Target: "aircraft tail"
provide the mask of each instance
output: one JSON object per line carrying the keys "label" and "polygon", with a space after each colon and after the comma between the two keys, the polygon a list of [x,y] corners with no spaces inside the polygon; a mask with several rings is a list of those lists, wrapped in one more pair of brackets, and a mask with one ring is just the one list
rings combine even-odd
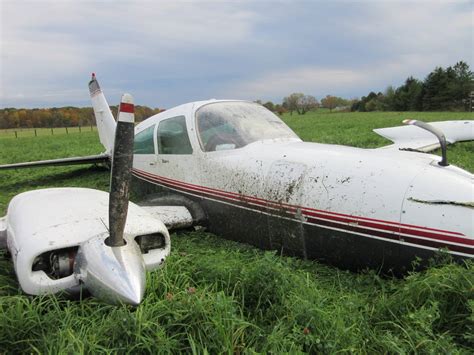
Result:
{"label": "aircraft tail", "polygon": [[105,153],[110,156],[113,149],[115,136],[116,123],[108,104],[96,78],[94,73],[92,73],[92,77],[89,83],[89,89],[99,135],[100,141],[106,150]]}

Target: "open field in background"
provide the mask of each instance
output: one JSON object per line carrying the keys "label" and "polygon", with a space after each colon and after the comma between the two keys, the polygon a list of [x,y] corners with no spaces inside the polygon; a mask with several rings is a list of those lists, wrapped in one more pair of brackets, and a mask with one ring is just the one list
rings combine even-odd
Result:
{"label": "open field in background", "polygon": [[[91,298],[78,302],[52,296],[30,297],[22,294],[16,282],[10,262],[4,254],[0,254],[0,353],[91,352],[146,352],[161,353],[185,351],[196,353],[308,352],[411,353],[472,353],[474,346],[474,265],[437,264],[425,272],[414,273],[403,279],[382,278],[374,272],[354,274],[313,262],[283,257],[204,233],[189,232],[172,235],[172,253],[163,270],[147,274],[147,288],[144,302],[135,309],[125,306],[116,307],[102,304]],[[389,143],[370,131],[374,128],[398,125],[405,118],[423,119],[427,121],[474,118],[471,113],[378,113],[309,113],[303,116],[284,116],[284,120],[305,140],[365,147],[377,147]],[[80,186],[108,190],[109,171],[100,167],[72,166],[0,172],[0,215],[4,215],[9,200],[17,193],[31,189],[62,186]],[[95,131],[82,134],[7,138],[0,133],[0,164],[99,153],[102,149]],[[448,159],[474,173],[474,143],[470,142],[448,147]]]}
{"label": "open field in background", "polygon": [[97,131],[97,126],[84,126],[80,127],[76,126],[74,127],[64,127],[42,128],[20,128],[0,129],[0,138],[16,138],[29,137],[46,136],[67,134],[84,133],[88,132]]}

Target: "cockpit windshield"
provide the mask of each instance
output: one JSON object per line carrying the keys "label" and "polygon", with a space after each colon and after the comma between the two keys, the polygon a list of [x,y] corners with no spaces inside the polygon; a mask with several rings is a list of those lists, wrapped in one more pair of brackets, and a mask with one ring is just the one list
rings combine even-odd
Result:
{"label": "cockpit windshield", "polygon": [[207,152],[219,150],[234,149],[240,148],[256,141],[269,139],[282,138],[298,138],[296,134],[272,112],[257,104],[248,102],[230,102],[219,102],[208,104],[200,108],[196,113],[196,120],[199,139],[203,150]]}

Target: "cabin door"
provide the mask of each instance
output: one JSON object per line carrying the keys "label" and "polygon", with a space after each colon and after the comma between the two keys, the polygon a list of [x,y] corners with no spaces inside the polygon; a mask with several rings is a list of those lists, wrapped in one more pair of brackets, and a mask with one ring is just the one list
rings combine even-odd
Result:
{"label": "cabin door", "polygon": [[156,165],[154,167],[154,175],[164,184],[179,191],[192,193],[195,185],[200,185],[200,175],[198,171],[199,166],[196,155],[190,142],[185,116],[182,115],[165,119],[159,122],[156,135],[157,149]]}

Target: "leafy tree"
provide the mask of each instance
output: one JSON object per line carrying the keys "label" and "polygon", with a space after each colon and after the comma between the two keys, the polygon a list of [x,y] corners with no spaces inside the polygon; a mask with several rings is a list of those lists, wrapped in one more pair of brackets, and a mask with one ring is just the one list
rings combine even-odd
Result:
{"label": "leafy tree", "polygon": [[313,110],[319,107],[319,103],[315,97],[310,95],[306,95],[302,93],[293,93],[283,99],[282,106],[292,114],[295,111],[301,115],[311,110]]}
{"label": "leafy tree", "polygon": [[410,76],[410,77],[406,79],[405,83],[397,89],[396,89],[392,98],[392,104],[391,109],[395,111],[418,111],[422,110],[422,92],[423,84],[419,81]]}
{"label": "leafy tree", "polygon": [[386,88],[386,89],[383,95],[383,99],[381,101],[380,106],[380,110],[385,111],[394,111],[395,101],[395,93],[396,89],[392,86],[391,85]]}
{"label": "leafy tree", "polygon": [[282,104],[284,108],[290,112],[290,115],[292,115],[294,111],[298,111],[298,103],[303,96],[304,98],[304,93],[292,93],[292,94],[284,98]]}
{"label": "leafy tree", "polygon": [[350,104],[349,100],[344,99],[340,97],[329,95],[326,96],[326,97],[321,100],[321,106],[330,110],[330,112],[335,108],[341,106],[347,106]]}
{"label": "leafy tree", "polygon": [[262,105],[267,108],[269,110],[273,112],[275,111],[275,107],[274,103],[270,102],[272,101],[268,101]]}
{"label": "leafy tree", "polygon": [[282,106],[284,105],[280,105],[278,104],[276,105],[275,106],[275,111],[280,115],[282,115],[288,111]]}
{"label": "leafy tree", "polygon": [[453,68],[454,79],[449,84],[448,90],[450,93],[453,100],[453,106],[457,108],[467,108],[468,98],[471,92],[474,91],[474,74],[469,68],[468,64],[460,60]]}
{"label": "leafy tree", "polygon": [[428,75],[424,82],[423,89],[423,95],[422,104],[423,110],[432,111],[447,109],[451,100],[449,90],[450,77],[454,77],[454,73],[450,67],[446,70],[438,66],[435,70]]}
{"label": "leafy tree", "polygon": [[302,115],[309,111],[313,110],[319,107],[319,104],[317,100],[314,96],[308,95],[304,95],[298,100],[297,105],[297,112]]}
{"label": "leafy tree", "polygon": [[[383,96],[383,94],[379,92],[377,95],[375,92],[370,92],[368,96],[364,96],[358,101],[352,104],[351,111],[358,111],[363,112],[375,110],[376,106],[376,101],[381,99]],[[367,106],[367,102],[368,103],[373,100],[374,100],[371,104],[370,103],[368,108]]]}

